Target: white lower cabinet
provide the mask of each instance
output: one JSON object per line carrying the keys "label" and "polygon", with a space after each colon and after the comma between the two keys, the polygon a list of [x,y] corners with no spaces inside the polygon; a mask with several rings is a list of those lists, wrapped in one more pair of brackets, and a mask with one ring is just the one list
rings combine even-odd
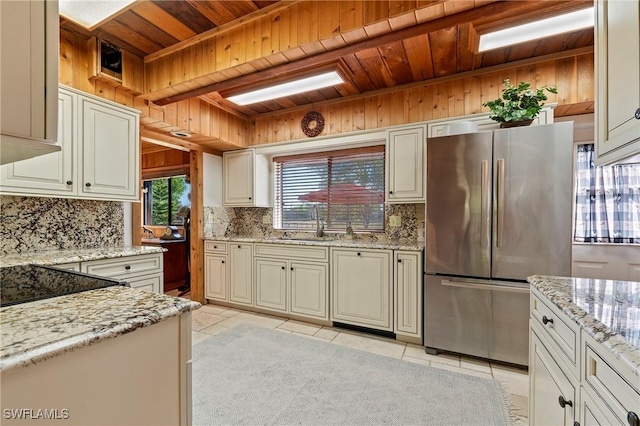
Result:
{"label": "white lower cabinet", "polygon": [[326,322],[330,321],[393,332],[399,340],[422,343],[422,251],[377,249],[331,248],[324,246],[271,243],[255,243],[207,240],[204,244],[205,298],[213,302],[219,301],[240,307],[252,307],[256,310],[267,310],[284,316],[297,317]]}
{"label": "white lower cabinet", "polygon": [[595,402],[600,399],[596,396],[591,396],[589,389],[583,386],[581,389],[581,399],[580,403],[579,416],[581,420],[580,425],[583,426],[601,426],[622,425],[622,424],[605,405],[603,407],[601,402]]}
{"label": "white lower cabinet", "polygon": [[282,261],[269,259],[255,258],[255,273],[256,295],[255,306],[285,312],[287,311],[287,261]]}
{"label": "white lower cabinet", "polygon": [[305,262],[289,262],[290,276],[290,312],[294,314],[327,320],[329,316],[328,313],[328,298],[329,294],[328,271],[328,264]]}
{"label": "white lower cabinet", "polygon": [[331,321],[373,328],[386,331],[393,331],[392,308],[393,297],[392,274],[393,270],[391,264],[392,250],[375,250],[336,248],[331,248]]}
{"label": "white lower cabinet", "polygon": [[163,278],[162,274],[154,274],[152,275],[146,275],[141,277],[133,278],[127,280],[131,288],[157,293],[162,293],[162,288]]}
{"label": "white lower cabinet", "polygon": [[230,266],[229,283],[229,301],[253,307],[253,247],[251,243],[231,243],[229,246]]}
{"label": "white lower cabinet", "polygon": [[584,330],[576,329],[578,325],[556,307],[543,295],[534,289],[531,296],[529,377],[530,381],[529,410],[529,425],[571,425],[576,426],[609,425],[624,425],[637,426],[640,422],[640,382],[635,371],[622,362],[603,345],[599,343]]}
{"label": "white lower cabinet", "polygon": [[[191,313],[187,312],[145,327],[138,328],[135,332],[118,335],[72,351],[67,351],[24,368],[17,368],[0,371],[0,391],[2,395],[0,409],[4,414],[11,410],[39,408],[46,415],[37,417],[39,421],[24,421],[28,417],[3,418],[3,424],[38,424],[47,425],[58,424],[81,425],[101,424],[120,425],[191,425],[192,410],[191,353]],[[59,414],[65,411],[69,414],[68,419]],[[47,416],[48,411],[57,415]],[[108,323],[107,330],[113,326]]]}
{"label": "white lower cabinet", "polygon": [[62,269],[71,271],[80,272],[80,265],[79,261],[74,263],[63,264],[51,265],[51,266],[58,269]]}
{"label": "white lower cabinet", "polygon": [[531,331],[529,368],[530,386],[530,396],[535,402],[529,414],[530,425],[559,425],[572,426],[576,417],[576,387],[572,382],[562,371],[536,333],[533,327]]}
{"label": "white lower cabinet", "polygon": [[94,275],[126,281],[132,288],[159,293],[163,293],[163,260],[162,253],[149,254],[83,262],[80,263],[80,271]]}
{"label": "white lower cabinet", "polygon": [[405,335],[411,337],[422,338],[422,289],[423,285],[422,274],[422,252],[408,251],[394,251],[394,289],[395,311],[394,332],[398,335]]}
{"label": "white lower cabinet", "polygon": [[205,287],[205,296],[207,299],[211,299],[223,301],[228,301],[228,292],[229,274],[228,259],[227,255],[211,254],[205,251],[204,259]]}
{"label": "white lower cabinet", "polygon": [[[256,291],[256,307],[263,308],[318,320],[328,320],[328,252],[328,248],[318,247],[303,247],[302,250],[298,247],[283,245],[277,245],[255,244],[256,257],[254,263]],[[307,257],[325,262],[312,262],[301,260],[289,260],[299,258],[303,259]]]}

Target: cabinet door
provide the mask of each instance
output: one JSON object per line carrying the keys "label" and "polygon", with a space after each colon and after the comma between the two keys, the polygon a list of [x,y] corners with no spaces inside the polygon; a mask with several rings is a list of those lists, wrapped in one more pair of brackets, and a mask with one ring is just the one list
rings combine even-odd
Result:
{"label": "cabinet door", "polygon": [[75,137],[74,132],[75,118],[73,117],[75,97],[70,93],[60,90],[58,97],[58,143],[61,147],[61,151],[40,156],[1,166],[0,184],[2,193],[15,194],[74,195],[77,184],[74,162],[76,154],[74,141]]}
{"label": "cabinet door", "polygon": [[394,251],[394,260],[395,270],[394,274],[395,302],[395,326],[394,330],[396,333],[409,335],[418,337],[422,337],[422,313],[421,309],[422,303],[422,271],[421,262],[422,256],[421,252],[412,252]]}
{"label": "cabinet door", "polygon": [[601,426],[624,425],[615,416],[606,405],[606,403],[596,396],[591,396],[589,389],[583,386],[580,393],[580,426]]}
{"label": "cabinet door", "polygon": [[254,154],[253,150],[244,150],[242,151],[223,153],[223,194],[224,204],[230,206],[250,206],[254,205]]}
{"label": "cabinet door", "polygon": [[221,255],[211,255],[205,254],[205,298],[210,299],[228,301],[228,291],[229,271],[227,259],[227,256]]}
{"label": "cabinet door", "polygon": [[424,181],[424,154],[425,140],[423,127],[415,127],[408,129],[389,131],[386,156],[387,168],[387,185],[388,191],[386,199],[387,202],[425,202]]}
{"label": "cabinet door", "polygon": [[82,114],[81,145],[83,163],[81,189],[81,195],[87,198],[114,199],[129,199],[137,201],[139,197],[138,185],[139,163],[138,118],[135,114],[87,99],[79,97],[79,107]]}
{"label": "cabinet door", "polygon": [[319,264],[300,262],[290,262],[289,266],[290,272],[290,312],[299,315],[328,320],[328,283],[327,264]]}
{"label": "cabinet door", "polygon": [[[531,332],[529,369],[530,385],[530,405],[529,422],[530,426],[541,425],[562,425],[569,426],[574,424],[576,405],[576,389],[557,364],[532,328]],[[560,402],[561,397],[566,401],[563,408]]]}
{"label": "cabinet door", "polygon": [[331,320],[356,325],[390,331],[393,331],[392,314],[392,277],[390,265],[392,251],[382,250],[373,251],[350,249],[332,249],[332,280],[331,289],[332,293]]}
{"label": "cabinet door", "polygon": [[633,118],[636,110],[640,109],[640,5],[639,1],[614,0],[597,0],[596,5],[596,76],[596,131],[598,163],[607,163],[636,154],[640,154],[640,119]]}
{"label": "cabinet door", "polygon": [[126,280],[132,288],[145,291],[157,293],[163,293],[163,279],[162,274],[156,274],[152,275],[147,275],[139,277]]}
{"label": "cabinet door", "polygon": [[253,275],[252,277],[253,263],[252,248],[251,244],[235,244],[231,243],[229,248],[230,258],[230,274],[229,301],[247,305],[253,306],[253,296],[252,287]]}
{"label": "cabinet door", "polygon": [[282,261],[269,259],[255,258],[255,281],[256,295],[255,306],[280,311],[287,312],[287,261]]}
{"label": "cabinet door", "polygon": [[0,119],[2,138],[13,138],[17,141],[21,140],[46,140],[55,141],[57,134],[57,112],[59,21],[57,1],[1,1],[0,6],[0,74],[1,78]]}

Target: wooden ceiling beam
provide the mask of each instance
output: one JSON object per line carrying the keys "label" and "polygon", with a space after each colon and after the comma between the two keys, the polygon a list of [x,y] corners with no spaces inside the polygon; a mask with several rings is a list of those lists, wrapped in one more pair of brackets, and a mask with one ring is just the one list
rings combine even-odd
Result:
{"label": "wooden ceiling beam", "polygon": [[141,129],[140,134],[141,140],[144,142],[152,143],[180,150],[193,151],[200,151],[216,155],[221,155],[221,151],[193,142],[175,137],[173,137],[163,133],[155,132],[145,129]]}
{"label": "wooden ceiling beam", "polygon": [[304,70],[311,70],[320,65],[324,65],[336,61],[345,56],[364,50],[374,48],[436,31],[447,29],[465,23],[471,23],[485,19],[489,16],[496,20],[509,19],[514,19],[518,16],[535,14],[548,15],[551,10],[556,12],[584,7],[589,1],[579,1],[575,2],[567,1],[528,1],[524,0],[515,2],[510,1],[490,3],[476,8],[466,10],[412,26],[389,32],[328,51],[305,57],[251,73],[234,77],[197,88],[184,91],[180,93],[152,101],[156,104],[165,105],[194,97],[205,95],[212,92],[227,91],[240,88],[246,85],[251,85],[258,81],[267,81],[281,78],[292,73],[299,73]]}

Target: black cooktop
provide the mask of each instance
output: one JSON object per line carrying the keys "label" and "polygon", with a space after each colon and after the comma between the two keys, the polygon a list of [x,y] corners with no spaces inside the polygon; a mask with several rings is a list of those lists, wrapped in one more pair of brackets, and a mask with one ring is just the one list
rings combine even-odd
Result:
{"label": "black cooktop", "polygon": [[128,286],[126,282],[47,266],[31,265],[22,265],[0,268],[0,307],[4,307],[24,303],[102,288],[119,285]]}

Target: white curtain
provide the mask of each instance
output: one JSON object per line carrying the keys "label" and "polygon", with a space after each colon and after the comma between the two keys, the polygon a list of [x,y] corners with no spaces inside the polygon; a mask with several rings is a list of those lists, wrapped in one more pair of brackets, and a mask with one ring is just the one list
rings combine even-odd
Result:
{"label": "white curtain", "polygon": [[578,145],[578,152],[576,166],[576,216],[574,242],[594,242],[640,244],[640,164],[635,164],[611,166],[594,166],[595,154],[593,144]]}

